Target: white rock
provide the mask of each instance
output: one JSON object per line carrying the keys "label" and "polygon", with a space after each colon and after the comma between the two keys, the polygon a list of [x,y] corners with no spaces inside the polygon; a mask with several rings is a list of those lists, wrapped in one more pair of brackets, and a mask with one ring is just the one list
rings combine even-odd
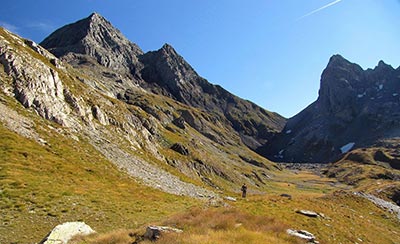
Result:
{"label": "white rock", "polygon": [[227,199],[225,200],[236,202],[237,200],[237,199],[233,197],[228,196],[224,198]]}
{"label": "white rock", "polygon": [[307,240],[311,241],[315,241],[315,236],[311,233],[307,231],[303,230],[298,230],[288,229],[287,232],[287,234],[301,238]]}
{"label": "white rock", "polygon": [[88,235],[96,232],[91,227],[82,222],[67,222],[62,224],[55,227],[44,240],[41,241],[40,244],[67,244],[69,240],[71,240],[74,236],[79,235]]}
{"label": "white rock", "polygon": [[307,210],[299,210],[295,212],[309,217],[315,217],[315,218],[319,216],[319,214],[315,212]]}

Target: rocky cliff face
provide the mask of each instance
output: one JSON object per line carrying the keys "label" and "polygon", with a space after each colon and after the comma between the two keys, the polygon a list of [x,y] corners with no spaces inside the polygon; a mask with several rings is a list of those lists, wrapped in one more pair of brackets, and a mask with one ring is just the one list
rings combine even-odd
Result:
{"label": "rocky cliff face", "polygon": [[[65,126],[70,127],[75,124],[73,120],[67,116],[72,112],[65,101],[65,97],[64,93],[69,93],[63,85],[60,79],[58,71],[56,70],[55,63],[50,65],[43,60],[35,58],[29,53],[25,52],[18,52],[4,36],[0,36],[0,62],[4,68],[4,71],[11,80],[8,84],[3,82],[2,86],[4,91],[13,96],[22,104],[27,108],[33,108],[43,117]],[[28,41],[24,41],[15,36],[11,32],[7,35],[12,38],[19,46],[28,48],[38,53],[47,53],[47,57],[55,62],[56,58],[32,42]]]}
{"label": "rocky cliff face", "polygon": [[[43,41],[41,45],[63,60],[68,62],[77,68],[98,78],[98,82],[84,81],[95,87],[105,90],[108,95],[112,95],[126,102],[131,93],[139,87],[156,94],[166,96],[190,106],[195,107],[210,113],[221,123],[230,127],[240,135],[244,143],[251,148],[255,149],[268,141],[273,135],[281,130],[286,120],[278,114],[269,112],[250,102],[237,97],[220,87],[209,83],[206,79],[199,76],[196,72],[170,45],[166,44],[159,50],[146,53],[142,52],[139,47],[128,40],[106,20],[97,14],[93,14],[87,18],[63,27],[56,31]],[[224,141],[218,133],[212,132],[203,126],[194,126],[198,131],[219,143]],[[198,125],[206,123],[202,118],[196,121]]]}
{"label": "rocky cliff face", "polygon": [[359,65],[351,63],[339,55],[334,55],[322,74],[319,95],[318,99],[304,110],[289,120],[281,133],[274,138],[268,146],[264,148],[264,153],[272,159],[283,161],[314,162],[327,162],[336,159],[353,148],[368,147],[373,145],[384,139],[400,137],[400,68],[395,69],[381,61],[374,69],[363,70]]}

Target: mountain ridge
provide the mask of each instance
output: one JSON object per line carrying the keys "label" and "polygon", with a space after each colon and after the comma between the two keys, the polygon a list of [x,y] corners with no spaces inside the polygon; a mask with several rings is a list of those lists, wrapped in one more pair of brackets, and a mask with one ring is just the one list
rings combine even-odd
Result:
{"label": "mountain ridge", "polygon": [[[281,130],[285,122],[285,118],[276,113],[269,112],[253,103],[239,98],[217,85],[213,85],[199,75],[175,50],[171,45],[165,44],[159,50],[143,53],[137,45],[132,43],[127,39],[103,17],[97,14],[93,14],[84,19],[60,28],[51,34],[40,43],[44,47],[63,60],[78,68],[88,70],[89,66],[85,66],[92,58],[99,64],[108,69],[99,81],[106,87],[119,87],[108,91],[115,97],[123,98],[131,91],[139,87],[153,93],[166,96],[188,105],[213,113],[218,117],[223,117],[223,123],[229,123],[232,128],[240,134],[245,144],[254,150],[269,140],[273,135]],[[74,33],[75,28],[82,32],[82,23],[86,23],[85,27],[90,26],[83,36],[79,35],[73,38],[76,45],[65,45],[70,36],[62,33]],[[107,44],[108,39],[112,40],[119,51],[117,52]],[[103,36],[116,36],[119,38],[103,38]],[[209,131],[200,131],[205,135],[210,135]],[[131,46],[138,47],[132,53]],[[97,66],[93,65],[95,70],[91,73],[97,72]],[[95,38],[99,32],[101,38]],[[215,134],[209,138],[216,138]],[[246,115],[241,117],[242,112]],[[111,77],[107,83],[104,82]]]}

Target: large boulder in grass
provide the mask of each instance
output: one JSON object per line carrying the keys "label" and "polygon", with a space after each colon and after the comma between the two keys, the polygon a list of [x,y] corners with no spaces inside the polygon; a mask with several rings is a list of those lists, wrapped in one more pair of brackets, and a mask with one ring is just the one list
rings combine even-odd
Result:
{"label": "large boulder in grass", "polygon": [[69,240],[71,240],[74,236],[81,235],[88,235],[96,232],[92,229],[92,228],[83,222],[66,222],[55,227],[39,244],[67,244]]}

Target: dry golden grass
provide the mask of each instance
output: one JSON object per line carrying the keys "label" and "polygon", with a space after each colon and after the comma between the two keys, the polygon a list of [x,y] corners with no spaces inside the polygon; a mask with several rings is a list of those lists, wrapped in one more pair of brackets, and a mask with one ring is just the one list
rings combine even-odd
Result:
{"label": "dry golden grass", "polygon": [[[303,241],[289,236],[285,233],[288,226],[268,216],[256,216],[245,213],[235,208],[207,208],[205,209],[196,207],[185,213],[177,214],[160,224],[165,225],[172,226],[183,229],[183,233],[165,233],[156,243],[185,244],[212,243],[225,244],[236,243],[241,244],[256,243],[304,243]],[[84,243],[93,244],[107,244],[111,243],[120,244],[133,243],[139,239],[138,237],[144,234],[144,228],[138,230],[132,231],[125,230],[112,232],[107,234],[76,238],[73,244],[80,244]],[[155,243],[148,240],[140,240],[142,244]]]}
{"label": "dry golden grass", "polygon": [[134,237],[130,236],[130,232],[129,232],[125,230],[117,230],[106,234],[94,234],[87,236],[77,236],[72,239],[69,243],[72,244],[84,243],[97,244],[130,244],[134,242],[135,241]]}
{"label": "dry golden grass", "polygon": [[184,230],[183,234],[170,233],[163,236],[159,241],[161,243],[180,243],[184,244],[199,243],[219,243],[223,244],[228,243],[299,243],[297,239],[291,238],[284,233],[289,226],[270,216],[262,215],[256,216],[243,212],[236,208],[211,208],[207,209],[195,208],[188,212],[177,215],[164,222],[163,224],[180,228]]}

